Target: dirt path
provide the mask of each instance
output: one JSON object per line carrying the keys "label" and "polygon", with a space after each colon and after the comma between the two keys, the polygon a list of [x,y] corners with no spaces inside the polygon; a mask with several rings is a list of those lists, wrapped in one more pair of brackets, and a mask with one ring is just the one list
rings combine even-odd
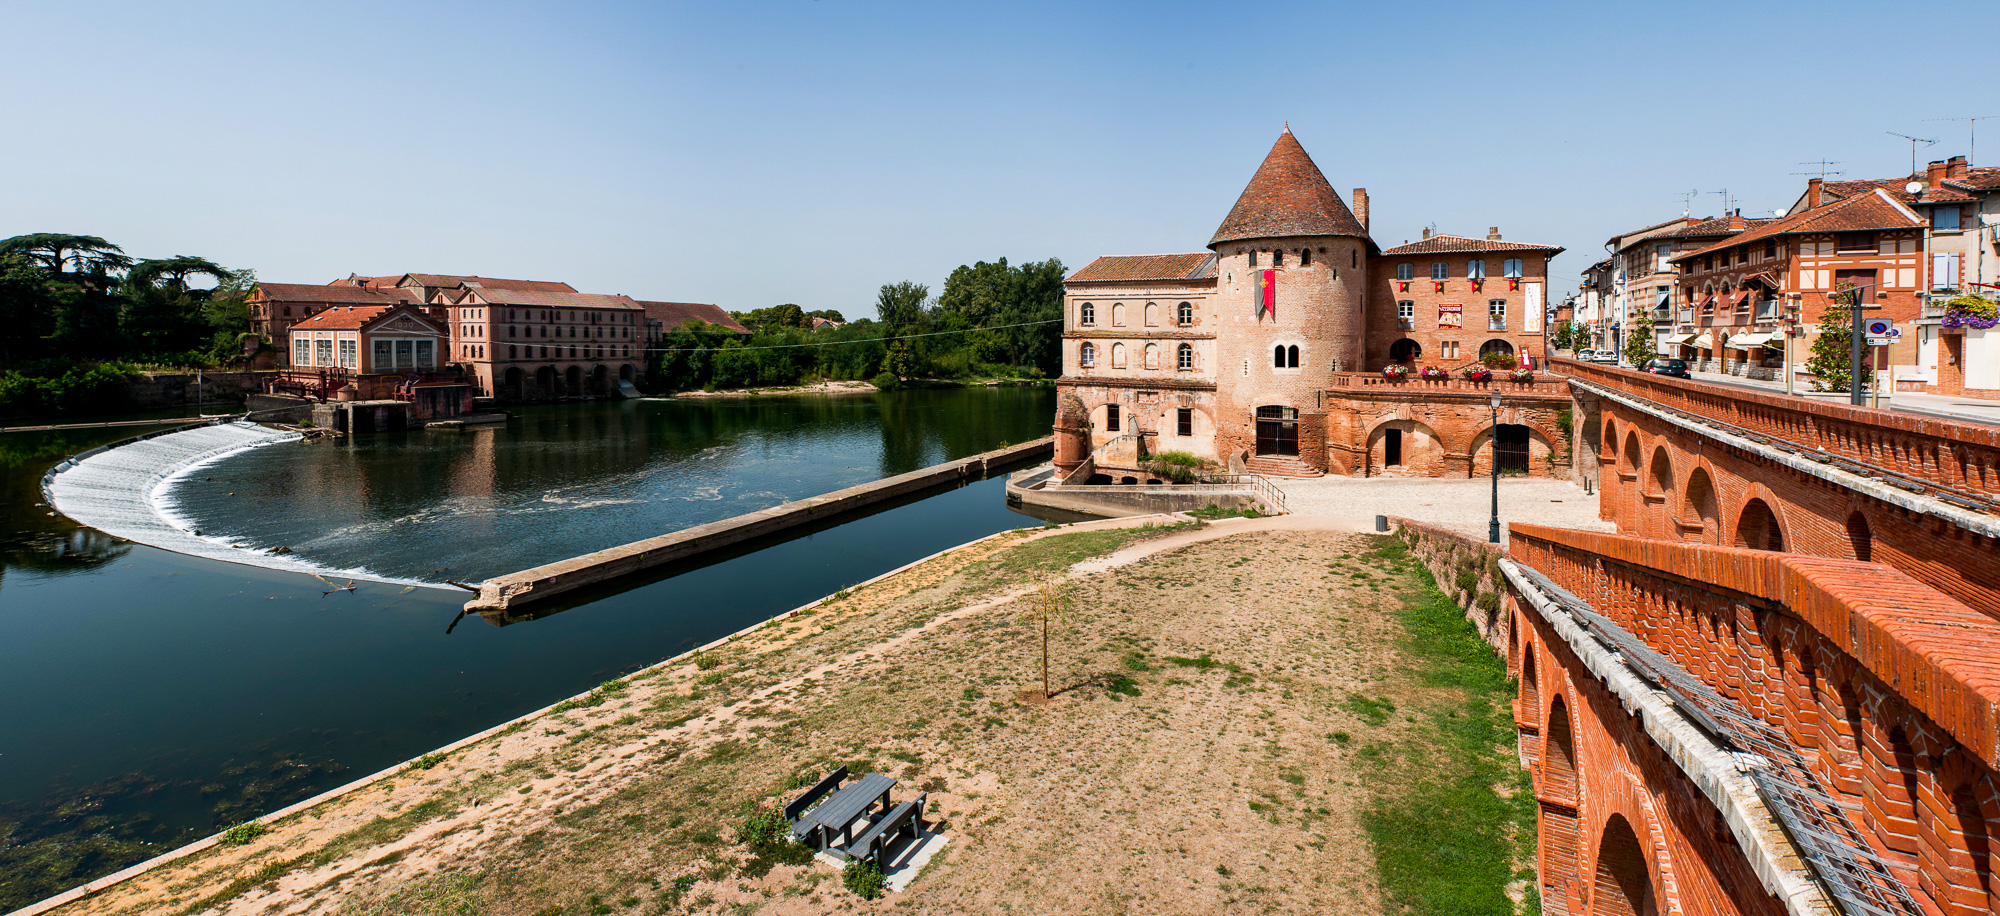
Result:
{"label": "dirt path", "polygon": [[[453,753],[447,759],[291,817],[243,846],[213,848],[58,911],[62,913],[450,913],[535,914],[695,912],[797,914],[849,911],[1096,913],[1189,912],[1379,912],[1371,852],[1357,820],[1367,759],[1351,749],[1414,724],[1356,718],[1352,698],[1393,693],[1396,624],[1387,610],[1411,581],[1381,572],[1367,537],[1327,531],[1324,519],[1231,520],[1136,541],[1134,530],[1104,529],[1003,537],[913,568],[806,615],[777,621],[705,656],[601,689],[576,705]],[[830,866],[759,861],[733,840],[743,814],[783,796],[791,783],[843,762],[897,777],[899,800],[924,791],[951,842],[907,891],[870,903],[847,892]],[[1057,697],[1037,702],[1039,658],[1019,597],[1043,577],[1073,568],[1078,610],[1053,640]],[[468,909],[416,909],[412,898],[462,902]]]}

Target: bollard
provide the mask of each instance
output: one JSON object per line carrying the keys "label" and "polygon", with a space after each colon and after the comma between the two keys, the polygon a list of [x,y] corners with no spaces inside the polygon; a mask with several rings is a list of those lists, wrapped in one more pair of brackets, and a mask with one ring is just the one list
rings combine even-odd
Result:
{"label": "bollard", "polygon": [[1375,516],[1375,532],[1387,533],[1389,529],[1387,516],[1379,514]]}

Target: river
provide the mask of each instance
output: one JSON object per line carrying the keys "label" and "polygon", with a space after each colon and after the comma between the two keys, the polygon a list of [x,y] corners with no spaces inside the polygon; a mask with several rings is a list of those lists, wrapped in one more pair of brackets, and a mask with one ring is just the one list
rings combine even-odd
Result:
{"label": "river", "polygon": [[[924,496],[842,524],[559,606],[559,612],[503,622],[459,617],[464,592],[363,581],[341,592],[305,575],[171,553],[82,530],[40,505],[39,476],[63,456],[134,433],[128,430],[0,435],[0,690],[10,700],[0,710],[0,910],[10,909],[509,719],[943,548],[1035,520],[1007,511],[1000,478]],[[251,552],[279,547],[316,566],[426,582],[477,579],[782,503],[1046,435],[1054,404],[1051,388],[918,390],[866,396],[647,401],[526,407],[506,426],[252,448],[200,469],[164,494],[162,508]]]}

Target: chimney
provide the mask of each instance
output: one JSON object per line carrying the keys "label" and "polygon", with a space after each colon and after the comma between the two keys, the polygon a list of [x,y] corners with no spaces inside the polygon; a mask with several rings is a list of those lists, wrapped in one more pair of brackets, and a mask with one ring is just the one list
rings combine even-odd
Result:
{"label": "chimney", "polygon": [[1365,188],[1355,188],[1353,192],[1353,211],[1355,216],[1366,233],[1370,229],[1369,199]]}
{"label": "chimney", "polygon": [[1815,177],[1809,179],[1806,197],[1806,204],[1809,209],[1815,209],[1821,206],[1823,178]]}
{"label": "chimney", "polygon": [[1934,190],[1940,188],[1942,182],[1946,176],[1947,164],[1943,161],[1932,161],[1927,164],[1925,181],[1927,188]]}
{"label": "chimney", "polygon": [[1969,164],[1966,156],[1954,156],[1947,161],[1945,178],[1952,180],[1961,180],[1967,178],[1969,174]]}
{"label": "chimney", "polygon": [[1501,234],[1497,225],[1489,228],[1486,238],[1488,240],[1501,240]]}
{"label": "chimney", "polygon": [[1744,228],[1744,220],[1740,213],[1740,209],[1731,211],[1729,218],[1728,225],[1729,232],[1741,232]]}
{"label": "chimney", "polygon": [[1427,227],[1422,230],[1422,239],[1429,239],[1432,234],[1431,230]]}

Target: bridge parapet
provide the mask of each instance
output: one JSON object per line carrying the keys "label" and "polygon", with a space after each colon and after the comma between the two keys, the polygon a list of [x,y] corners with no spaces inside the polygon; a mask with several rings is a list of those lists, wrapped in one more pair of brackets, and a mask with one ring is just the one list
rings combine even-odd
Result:
{"label": "bridge parapet", "polygon": [[[1521,525],[1510,531],[1510,558],[1589,606],[1635,643],[1605,646],[1611,658],[1656,655],[1667,676],[1647,675],[1697,722],[1709,714],[1667,682],[1683,677],[1689,692],[1720,697],[1708,728],[1731,750],[1793,759],[1824,804],[1773,796],[1767,779],[1758,785],[1780,815],[1803,805],[1851,826],[1812,828],[1835,836],[1810,840],[1793,820],[1785,827],[1808,851],[1847,830],[1869,865],[1848,875],[1850,886],[1869,891],[1868,867],[1880,892],[1892,881],[1920,911],[1960,915],[1993,911],[2000,855],[1992,834],[2000,817],[2000,623],[1890,567],[1871,563]],[[1633,881],[1654,885],[1687,912],[1775,912],[1743,896],[1738,866],[1721,860],[1684,811],[1690,782],[1665,780],[1657,770],[1679,768],[1697,785],[1704,780],[1681,752],[1631,725],[1635,698],[1620,696],[1603,660],[1581,658],[1573,635],[1517,592],[1521,708],[1538,710],[1523,726],[1539,726],[1541,754],[1533,770],[1544,813],[1544,886],[1572,888],[1571,904],[1620,885],[1612,844],[1630,830],[1656,860]],[[1630,798],[1631,784],[1646,786],[1646,798]]]}
{"label": "bridge parapet", "polygon": [[1812,452],[1818,452],[1915,481],[2000,497],[2000,427],[1974,422],[1919,416],[1746,390],[1739,387],[1663,377],[1556,357],[1551,366],[1577,380],[1650,401],[1665,408],[1736,428]]}

